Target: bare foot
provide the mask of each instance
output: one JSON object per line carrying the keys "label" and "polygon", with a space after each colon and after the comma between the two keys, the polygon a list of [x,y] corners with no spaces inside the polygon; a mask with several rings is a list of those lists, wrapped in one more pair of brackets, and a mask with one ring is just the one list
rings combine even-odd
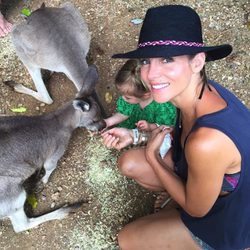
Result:
{"label": "bare foot", "polygon": [[172,199],[169,194],[164,191],[163,191],[159,193],[156,198],[154,205],[154,211],[155,213],[158,212],[168,204]]}
{"label": "bare foot", "polygon": [[12,24],[7,21],[1,13],[0,14],[0,37],[4,37],[5,36],[10,32],[12,28]]}

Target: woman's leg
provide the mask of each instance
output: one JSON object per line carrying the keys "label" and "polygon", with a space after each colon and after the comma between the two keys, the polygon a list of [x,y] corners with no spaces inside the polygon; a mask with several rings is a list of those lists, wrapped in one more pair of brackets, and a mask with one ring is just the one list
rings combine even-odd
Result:
{"label": "woman's leg", "polygon": [[[155,191],[163,191],[164,189],[162,184],[152,168],[147,161],[145,155],[145,148],[141,147],[143,148],[134,148],[129,150],[122,154],[118,160],[118,166],[120,171],[123,175],[133,179],[137,182],[142,186],[150,190]],[[163,160],[165,164],[169,167],[173,168],[173,163],[171,158],[171,154],[170,153],[166,156],[165,156]]]}
{"label": "woman's leg", "polygon": [[[163,249],[190,250],[196,250],[200,249],[199,247],[193,239],[189,231],[181,220],[179,214],[175,208],[168,206],[158,212],[138,219],[127,225],[119,232],[118,237],[119,246],[120,246],[122,250],[140,250],[155,249],[159,250]],[[119,168],[122,174],[137,181],[141,186],[154,191],[160,191],[164,189],[162,184],[145,158],[145,148],[137,148],[135,149],[131,149],[122,154],[118,161]],[[168,163],[166,158],[164,162]]]}
{"label": "woman's leg", "polygon": [[136,149],[131,149],[122,154],[118,160],[118,166],[121,173],[123,175],[133,179],[137,182],[142,186],[150,190],[155,191],[160,191],[164,190],[162,184],[147,161],[145,157],[145,149],[143,148],[134,148]]}
{"label": "woman's leg", "polygon": [[168,249],[175,250],[199,250],[200,248],[193,239],[189,231],[186,227],[181,220],[178,212],[174,209],[168,210],[163,208],[160,212],[143,217],[138,219],[131,223],[127,225],[119,232],[118,237],[119,246],[120,246],[122,250],[147,250],[151,249],[164,250]]}

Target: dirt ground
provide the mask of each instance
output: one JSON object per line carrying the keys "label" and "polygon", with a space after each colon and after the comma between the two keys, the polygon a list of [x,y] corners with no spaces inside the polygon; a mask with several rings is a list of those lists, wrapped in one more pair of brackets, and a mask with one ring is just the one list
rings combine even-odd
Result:
{"label": "dirt ground", "polygon": [[[117,152],[103,148],[100,139],[91,137],[85,129],[79,129],[74,132],[66,153],[60,161],[58,168],[53,174],[48,184],[42,192],[37,196],[38,206],[32,212],[37,215],[66,203],[74,203],[82,200],[87,201],[76,213],[61,221],[54,221],[45,223],[34,229],[19,234],[15,234],[8,219],[0,221],[0,249],[12,250],[17,249],[39,250],[48,249],[82,249],[86,250],[99,249],[118,249],[116,241],[116,233],[125,224],[139,216],[149,213],[152,208],[153,194],[142,189],[134,183],[119,176],[116,169]],[[98,66],[100,77],[97,89],[106,112],[110,114],[114,111],[115,101],[117,97],[113,84],[115,73],[123,61],[111,59],[111,54],[135,49],[141,24],[135,25],[130,21],[135,18],[143,18],[146,11],[149,7],[165,4],[186,4],[196,9],[202,18],[205,43],[213,45],[225,43],[233,44],[234,52],[226,59],[208,64],[207,69],[209,77],[219,82],[234,92],[250,108],[250,102],[249,91],[250,87],[249,74],[250,2],[247,0],[205,0],[201,1],[189,0],[184,1],[142,0],[72,0],[87,22],[92,35],[90,54],[90,61]],[[26,115],[36,115],[54,110],[63,103],[73,98],[75,93],[74,85],[62,73],[54,73],[49,81],[48,88],[54,101],[53,105],[45,105],[28,96],[16,93],[4,85],[2,81],[11,80],[24,83],[26,86],[33,87],[32,81],[27,71],[17,57],[10,41],[10,36],[0,39],[0,115],[19,115],[12,112],[11,108],[23,106],[27,108]],[[24,20],[19,11],[24,7],[34,10],[40,7],[43,2],[48,6],[57,6],[66,1],[56,0],[47,1],[37,0],[14,1],[10,0],[6,3],[14,5],[7,9],[6,17],[11,23],[18,23]],[[146,197],[142,201],[141,197]]]}

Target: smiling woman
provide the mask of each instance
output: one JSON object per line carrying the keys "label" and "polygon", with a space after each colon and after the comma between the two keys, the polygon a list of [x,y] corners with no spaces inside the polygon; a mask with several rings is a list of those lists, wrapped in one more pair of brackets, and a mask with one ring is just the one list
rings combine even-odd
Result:
{"label": "smiling woman", "polygon": [[[172,148],[163,159],[159,155],[160,146],[165,136],[172,129],[161,126],[153,130],[146,147],[137,148],[128,150],[122,154],[118,161],[119,168],[122,174],[135,180],[142,186],[151,190],[160,191],[165,190],[178,205],[178,209],[166,208],[157,213],[138,219],[127,225],[119,232],[118,239],[121,249],[217,249],[226,250],[246,248],[250,246],[250,219],[249,214],[250,202],[248,198],[250,187],[249,151],[250,145],[250,111],[231,92],[212,80],[207,80],[204,67],[206,62],[224,58],[231,53],[232,48],[229,44],[214,46],[207,46],[203,44],[201,22],[197,13],[189,7],[180,5],[165,5],[148,10],[141,30],[137,49],[123,54],[115,54],[112,58],[138,58],[141,62],[141,77],[144,83],[149,86],[154,100],[161,103],[169,101],[178,108],[178,118],[175,128]],[[102,134],[104,143],[108,147],[120,149],[132,144],[134,135],[130,129],[114,128]],[[139,143],[145,138],[139,135]]]}
{"label": "smiling woman", "polygon": [[[188,56],[180,56],[164,59],[166,58],[154,58],[148,59],[147,64],[144,63],[141,69],[141,76],[144,82],[151,86],[151,90],[154,100],[161,103],[167,101],[171,101],[175,104],[172,99],[188,86],[193,72],[195,70],[201,71],[200,67],[203,67],[202,59],[201,57],[205,58],[205,54],[200,54],[196,56],[190,61]],[[195,63],[196,69],[194,66]]]}

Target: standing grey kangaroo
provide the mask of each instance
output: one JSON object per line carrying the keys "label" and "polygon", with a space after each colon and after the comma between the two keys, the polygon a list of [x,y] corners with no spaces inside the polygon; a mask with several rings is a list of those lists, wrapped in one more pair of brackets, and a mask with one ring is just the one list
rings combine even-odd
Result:
{"label": "standing grey kangaroo", "polygon": [[60,208],[52,212],[33,218],[28,218],[24,210],[24,206],[27,196],[27,192],[26,185],[29,181],[31,177],[35,177],[35,185],[38,182],[37,177],[41,175],[41,171],[45,170],[45,174],[41,180],[43,184],[47,183],[49,177],[56,167],[59,159],[61,158],[65,151],[72,133],[78,127],[85,127],[92,130],[98,130],[96,121],[100,121],[100,110],[98,104],[90,95],[94,89],[98,76],[97,70],[94,66],[90,66],[84,80],[84,84],[76,99],[65,104],[57,110],[51,113],[38,116],[6,116],[0,117],[0,213],[0,218],[8,217],[11,221],[15,232],[20,232],[34,227],[46,221],[58,219],[61,219],[68,215],[75,207],[74,205]]}
{"label": "standing grey kangaroo", "polygon": [[32,96],[38,100],[47,104],[51,104],[53,102],[44,84],[41,73],[41,69],[46,69],[52,71],[65,73],[69,79],[73,82],[78,92],[81,89],[84,77],[87,71],[88,66],[86,61],[86,57],[89,50],[90,42],[90,36],[88,28],[79,11],[70,3],[66,3],[59,8],[45,7],[44,3],[40,8],[36,10],[22,23],[14,26],[12,33],[12,41],[16,50],[16,53],[28,70],[33,80],[37,91],[32,90],[19,83],[9,84],[16,91],[20,93],[24,93]]}

